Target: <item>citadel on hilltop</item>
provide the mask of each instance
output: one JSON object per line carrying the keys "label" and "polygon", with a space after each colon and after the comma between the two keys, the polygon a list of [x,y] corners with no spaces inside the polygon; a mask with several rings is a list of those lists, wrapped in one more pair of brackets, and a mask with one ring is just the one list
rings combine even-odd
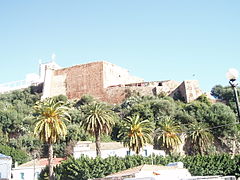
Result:
{"label": "citadel on hilltop", "polygon": [[[163,93],[172,97],[179,97],[186,102],[190,102],[202,95],[202,91],[201,91],[197,80],[187,80],[182,82],[178,82],[173,80],[158,81],[146,82],[141,78],[130,75],[127,69],[122,68],[116,65],[103,61],[87,63],[65,68],[62,68],[53,61],[48,63],[41,63],[39,66],[39,75],[33,74],[29,74],[23,82],[19,85],[15,85],[8,83],[0,85],[0,92],[2,93],[17,89],[25,88],[31,85],[43,84],[43,94],[42,98],[56,96],[61,94],[65,95],[70,99],[78,99],[87,94],[109,103],[121,103],[130,92],[136,92],[142,95],[157,95]],[[17,84],[17,80],[14,84]]]}

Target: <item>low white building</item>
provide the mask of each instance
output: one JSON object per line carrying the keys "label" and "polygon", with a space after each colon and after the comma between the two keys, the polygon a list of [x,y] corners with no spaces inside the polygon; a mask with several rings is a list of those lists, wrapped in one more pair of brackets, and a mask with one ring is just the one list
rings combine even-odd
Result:
{"label": "low white building", "polygon": [[8,179],[10,180],[11,176],[11,170],[12,162],[12,158],[9,156],[5,156],[7,155],[0,154],[0,179]]}
{"label": "low white building", "polygon": [[120,178],[120,177],[127,180],[141,179],[150,179],[169,180],[178,180],[184,178],[191,177],[191,175],[188,170],[182,167],[174,166],[166,166],[154,165],[150,165],[144,164],[146,165],[142,165],[135,167],[119,172],[109,175],[106,178],[112,179],[116,178]]}
{"label": "low white building", "polygon": [[148,165],[146,164],[135,167],[128,169],[115,173],[109,175],[104,178],[97,178],[92,180],[235,180],[237,179],[233,176],[191,176],[190,172],[185,168],[183,167],[183,163],[181,162],[177,162],[173,163],[170,163],[166,166],[158,165]]}
{"label": "low white building", "polygon": [[[36,159],[20,165],[12,169],[13,179],[11,180],[37,180],[41,171],[48,165],[48,160],[47,158],[44,158],[40,159]],[[62,158],[54,158],[53,161],[53,165],[55,165],[60,164],[62,160],[65,160]]]}
{"label": "low white building", "polygon": [[[101,156],[102,158],[106,158],[110,156],[116,156],[123,157],[127,155],[133,155],[136,153],[132,151],[129,151],[129,149],[123,146],[123,144],[119,142],[104,142],[102,143],[101,144]],[[95,158],[96,156],[96,145],[90,141],[79,141],[75,146],[73,149],[73,154],[74,158],[78,158],[82,155],[85,155],[89,157]],[[152,155],[152,154],[165,156],[165,152],[162,150],[157,150],[153,149],[153,145],[148,144],[142,148],[139,154],[143,156],[147,156]]]}

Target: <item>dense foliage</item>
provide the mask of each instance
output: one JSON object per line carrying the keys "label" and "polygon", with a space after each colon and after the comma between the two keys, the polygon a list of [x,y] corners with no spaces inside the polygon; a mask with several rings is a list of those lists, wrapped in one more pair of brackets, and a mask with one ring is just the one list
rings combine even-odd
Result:
{"label": "dense foliage", "polygon": [[[212,95],[223,102],[211,103],[205,95],[190,103],[186,103],[163,95],[155,96],[144,96],[134,93],[119,105],[110,106],[106,105],[107,109],[116,117],[115,121],[108,126],[108,131],[112,134],[105,135],[101,134],[101,142],[116,141],[124,142],[127,138],[123,136],[126,129],[131,129],[130,125],[127,127],[126,119],[130,118],[139,117],[140,123],[145,120],[151,125],[151,131],[147,131],[153,140],[153,144],[155,148],[168,150],[169,153],[178,154],[178,150],[174,147],[180,143],[184,144],[183,149],[186,155],[202,154],[227,153],[232,153],[232,137],[239,137],[237,127],[235,124],[236,120],[235,106],[232,91],[227,87],[215,86],[212,91]],[[36,155],[39,157],[47,157],[48,149],[46,145],[41,143],[38,138],[33,135],[35,124],[34,118],[36,115],[33,108],[42,95],[32,87],[24,90],[14,91],[10,93],[0,95],[0,144],[4,148],[0,148],[0,152],[9,155],[19,148],[22,152],[22,158],[16,157],[12,155],[14,161],[21,163]],[[82,141],[86,140],[95,141],[94,133],[85,131],[88,125],[81,127],[84,123],[91,109],[91,105],[97,102],[102,103],[89,96],[84,96],[78,100],[70,101],[63,95],[53,98],[57,101],[62,101],[69,108],[68,113],[71,117],[71,121],[66,123],[67,134],[65,138],[59,139],[54,146],[54,156],[59,157],[64,157],[72,154],[73,147],[77,141]]]}
{"label": "dense foliage", "polygon": [[37,149],[41,146],[37,139],[33,137],[32,133],[34,121],[33,123],[32,118],[32,108],[36,101],[40,99],[40,94],[35,92],[35,88],[31,87],[30,88],[9,93],[0,95],[0,125],[1,129],[0,138],[0,145],[1,143],[0,153],[12,156],[14,162],[23,163],[30,159],[31,152],[35,149]]}
{"label": "dense foliage", "polygon": [[[180,161],[184,163],[184,167],[188,169],[191,174],[195,176],[206,176],[221,175],[225,176],[230,175],[240,176],[240,155],[236,156],[232,160],[231,155],[223,154],[221,155],[214,155],[202,156],[198,155],[194,156],[187,156],[183,157],[177,156],[169,156],[165,157],[161,156],[146,157],[138,156],[126,156],[125,158],[115,157],[111,157],[104,159],[98,157],[94,159],[82,156],[82,157],[78,159],[70,158],[62,163],[55,168],[55,172],[58,180],[80,180],[78,179],[84,180],[103,177],[108,175],[114,173],[133,167],[145,164],[167,165],[172,162],[178,162]],[[46,174],[46,170],[41,172],[40,180],[46,179],[47,175]]]}
{"label": "dense foliage", "polygon": [[[217,85],[213,87],[211,91],[211,95],[217,99],[223,102],[229,106],[236,111],[235,96],[234,98],[233,90],[231,86],[226,86],[224,87],[220,85]],[[239,94],[238,98],[240,98],[240,92],[239,88],[237,88],[238,96]]]}

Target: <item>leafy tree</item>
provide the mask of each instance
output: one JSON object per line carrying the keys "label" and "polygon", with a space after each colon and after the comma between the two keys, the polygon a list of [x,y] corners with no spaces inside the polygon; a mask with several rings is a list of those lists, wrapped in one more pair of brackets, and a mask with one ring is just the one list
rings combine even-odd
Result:
{"label": "leafy tree", "polygon": [[71,108],[69,111],[69,113],[71,117],[71,122],[68,123],[72,124],[78,124],[84,119],[84,115],[81,109],[82,108],[73,107],[75,108]]}
{"label": "leafy tree", "polygon": [[[221,101],[225,103],[229,106],[236,112],[236,107],[234,93],[232,87],[228,86],[222,87],[224,86],[218,85],[217,85],[213,87],[211,91],[211,95],[216,98],[216,99]],[[239,94],[240,92],[239,88],[237,88],[239,98],[240,98]]]}
{"label": "leafy tree", "polygon": [[36,115],[36,125],[34,130],[34,134],[40,138],[43,142],[48,144],[49,148],[49,156],[48,154],[49,162],[49,180],[53,180],[53,167],[52,163],[53,159],[53,144],[58,140],[63,137],[67,134],[67,128],[64,122],[66,120],[70,118],[69,114],[67,112],[68,108],[61,103],[63,102],[55,102],[52,98],[48,98],[43,101],[41,101],[37,102],[35,107],[34,107]]}
{"label": "leafy tree", "polygon": [[90,104],[94,102],[96,100],[90,95],[83,95],[80,100],[76,102],[75,106],[77,107]]}
{"label": "leafy tree", "polygon": [[33,151],[37,151],[39,155],[41,152],[41,143],[38,138],[35,137],[33,133],[34,132],[30,132],[24,135],[20,136],[16,139],[15,138],[9,139],[8,144],[9,146],[17,149],[21,149],[29,153],[29,154]]}
{"label": "leafy tree", "polygon": [[196,99],[196,100],[204,103],[208,105],[211,105],[212,103],[209,98],[208,98],[206,94],[203,94]]}
{"label": "leafy tree", "polygon": [[131,96],[128,98],[121,104],[120,109],[120,110],[118,109],[116,110],[120,112],[120,116],[121,118],[125,118],[129,116],[133,116],[134,115],[139,114],[141,118],[146,119],[153,118],[152,111],[151,112],[149,101],[156,99],[156,97],[154,96],[147,96],[133,95],[135,96]]}
{"label": "leafy tree", "polygon": [[110,107],[103,103],[98,102],[94,102],[92,103],[87,105],[82,108],[83,114],[84,112],[85,117],[81,122],[81,127],[83,127],[86,131],[95,136],[96,150],[96,152],[97,156],[101,156],[100,144],[101,138],[101,134],[107,134],[111,132],[112,128],[115,123],[116,119],[116,117],[114,113],[110,108]]}
{"label": "leafy tree", "polygon": [[180,125],[175,122],[171,117],[165,117],[158,123],[159,128],[156,130],[155,135],[156,140],[160,146],[161,147],[165,148],[168,153],[172,153],[175,148],[176,147],[182,143],[180,136],[182,132]]}
{"label": "leafy tree", "polygon": [[151,107],[153,110],[155,117],[158,117],[171,116],[175,113],[176,109],[176,105],[174,101],[172,99],[170,100],[162,99],[158,99],[150,102],[151,103]]}
{"label": "leafy tree", "polygon": [[129,112],[125,117],[140,115],[138,116],[142,119],[147,119],[152,122],[153,122],[154,118],[153,112],[150,106],[150,105],[149,101],[145,101],[147,102],[143,102],[136,104],[132,106]]}
{"label": "leafy tree", "polygon": [[224,104],[220,103],[216,103],[212,105],[210,109],[212,113],[210,118],[206,121],[210,126],[214,128],[213,131],[214,135],[215,135],[218,137],[225,137],[232,136],[237,133],[236,121],[237,121],[235,114],[232,109]]}
{"label": "leafy tree", "polygon": [[197,121],[196,120],[196,119],[183,109],[180,110],[175,113],[174,119],[178,120],[179,123],[183,125],[182,126],[186,127],[184,125],[190,124]]}
{"label": "leafy tree", "polygon": [[136,116],[126,118],[123,123],[123,125],[120,130],[119,136],[122,137],[121,141],[123,142],[124,146],[129,148],[129,150],[132,150],[136,152],[136,154],[139,154],[141,148],[142,148],[148,143],[152,143],[152,137],[153,127],[152,123],[148,120],[144,120],[140,119],[139,115],[134,115]]}
{"label": "leafy tree", "polygon": [[9,139],[13,138],[17,138],[22,135],[28,133],[29,130],[32,125],[32,124],[27,117],[31,115],[32,107],[32,106],[36,101],[40,99],[40,94],[36,93],[33,89],[32,87],[26,89],[13,91],[9,93],[0,94],[0,119],[2,130],[3,133],[8,136]]}
{"label": "leafy tree", "polygon": [[20,101],[18,103],[14,104],[3,101],[1,102],[0,100],[0,117],[2,129],[3,133],[8,135],[9,138],[16,138],[23,134],[25,134],[27,129],[28,129],[29,125],[27,122],[25,117],[30,114],[30,111],[28,106]]}
{"label": "leafy tree", "polygon": [[154,119],[155,124],[157,125],[161,119],[166,117],[170,116],[174,117],[177,111],[177,105],[173,99],[172,98],[168,98],[164,97],[162,99],[158,99],[150,101],[151,107],[153,113]]}
{"label": "leafy tree", "polygon": [[33,86],[22,90],[18,90],[12,91],[8,93],[1,94],[0,97],[0,101],[3,101],[14,104],[15,102],[20,101],[24,104],[26,104],[30,106],[33,106],[37,100],[38,101],[40,98],[41,94],[36,92],[34,87]]}
{"label": "leafy tree", "polygon": [[29,161],[29,157],[28,154],[24,151],[23,150],[14,148],[7,145],[1,145],[0,143],[0,153],[5,154],[3,155],[11,156],[13,161],[13,163],[18,162],[20,164],[27,162],[28,159]]}
{"label": "leafy tree", "polygon": [[65,142],[78,141],[86,141],[91,139],[90,135],[86,133],[85,133],[84,129],[77,124],[71,124],[69,125],[68,126],[68,135],[67,133],[65,140],[67,141]]}
{"label": "leafy tree", "polygon": [[184,110],[197,121],[200,122],[206,122],[210,117],[212,113],[211,108],[210,110],[211,106],[203,102],[198,101],[194,101],[188,104],[184,107]]}

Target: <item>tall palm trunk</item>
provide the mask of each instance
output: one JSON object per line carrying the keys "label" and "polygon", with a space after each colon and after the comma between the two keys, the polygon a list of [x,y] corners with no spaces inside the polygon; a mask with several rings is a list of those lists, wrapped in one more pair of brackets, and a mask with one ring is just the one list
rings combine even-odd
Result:
{"label": "tall palm trunk", "polygon": [[96,140],[95,144],[96,142],[96,155],[100,157],[101,157],[101,152],[100,148],[101,150],[100,137],[100,130],[96,130],[95,134]]}
{"label": "tall palm trunk", "polygon": [[54,180],[53,169],[53,162],[52,164],[53,160],[53,144],[49,144],[48,160],[49,170],[49,180]]}
{"label": "tall palm trunk", "polygon": [[204,155],[204,151],[203,146],[200,141],[200,139],[198,139],[198,144],[197,142],[199,152],[201,156]]}
{"label": "tall palm trunk", "polygon": [[235,156],[236,150],[236,144],[237,138],[235,134],[234,135],[234,139],[232,141],[232,154],[231,158],[232,160]]}

